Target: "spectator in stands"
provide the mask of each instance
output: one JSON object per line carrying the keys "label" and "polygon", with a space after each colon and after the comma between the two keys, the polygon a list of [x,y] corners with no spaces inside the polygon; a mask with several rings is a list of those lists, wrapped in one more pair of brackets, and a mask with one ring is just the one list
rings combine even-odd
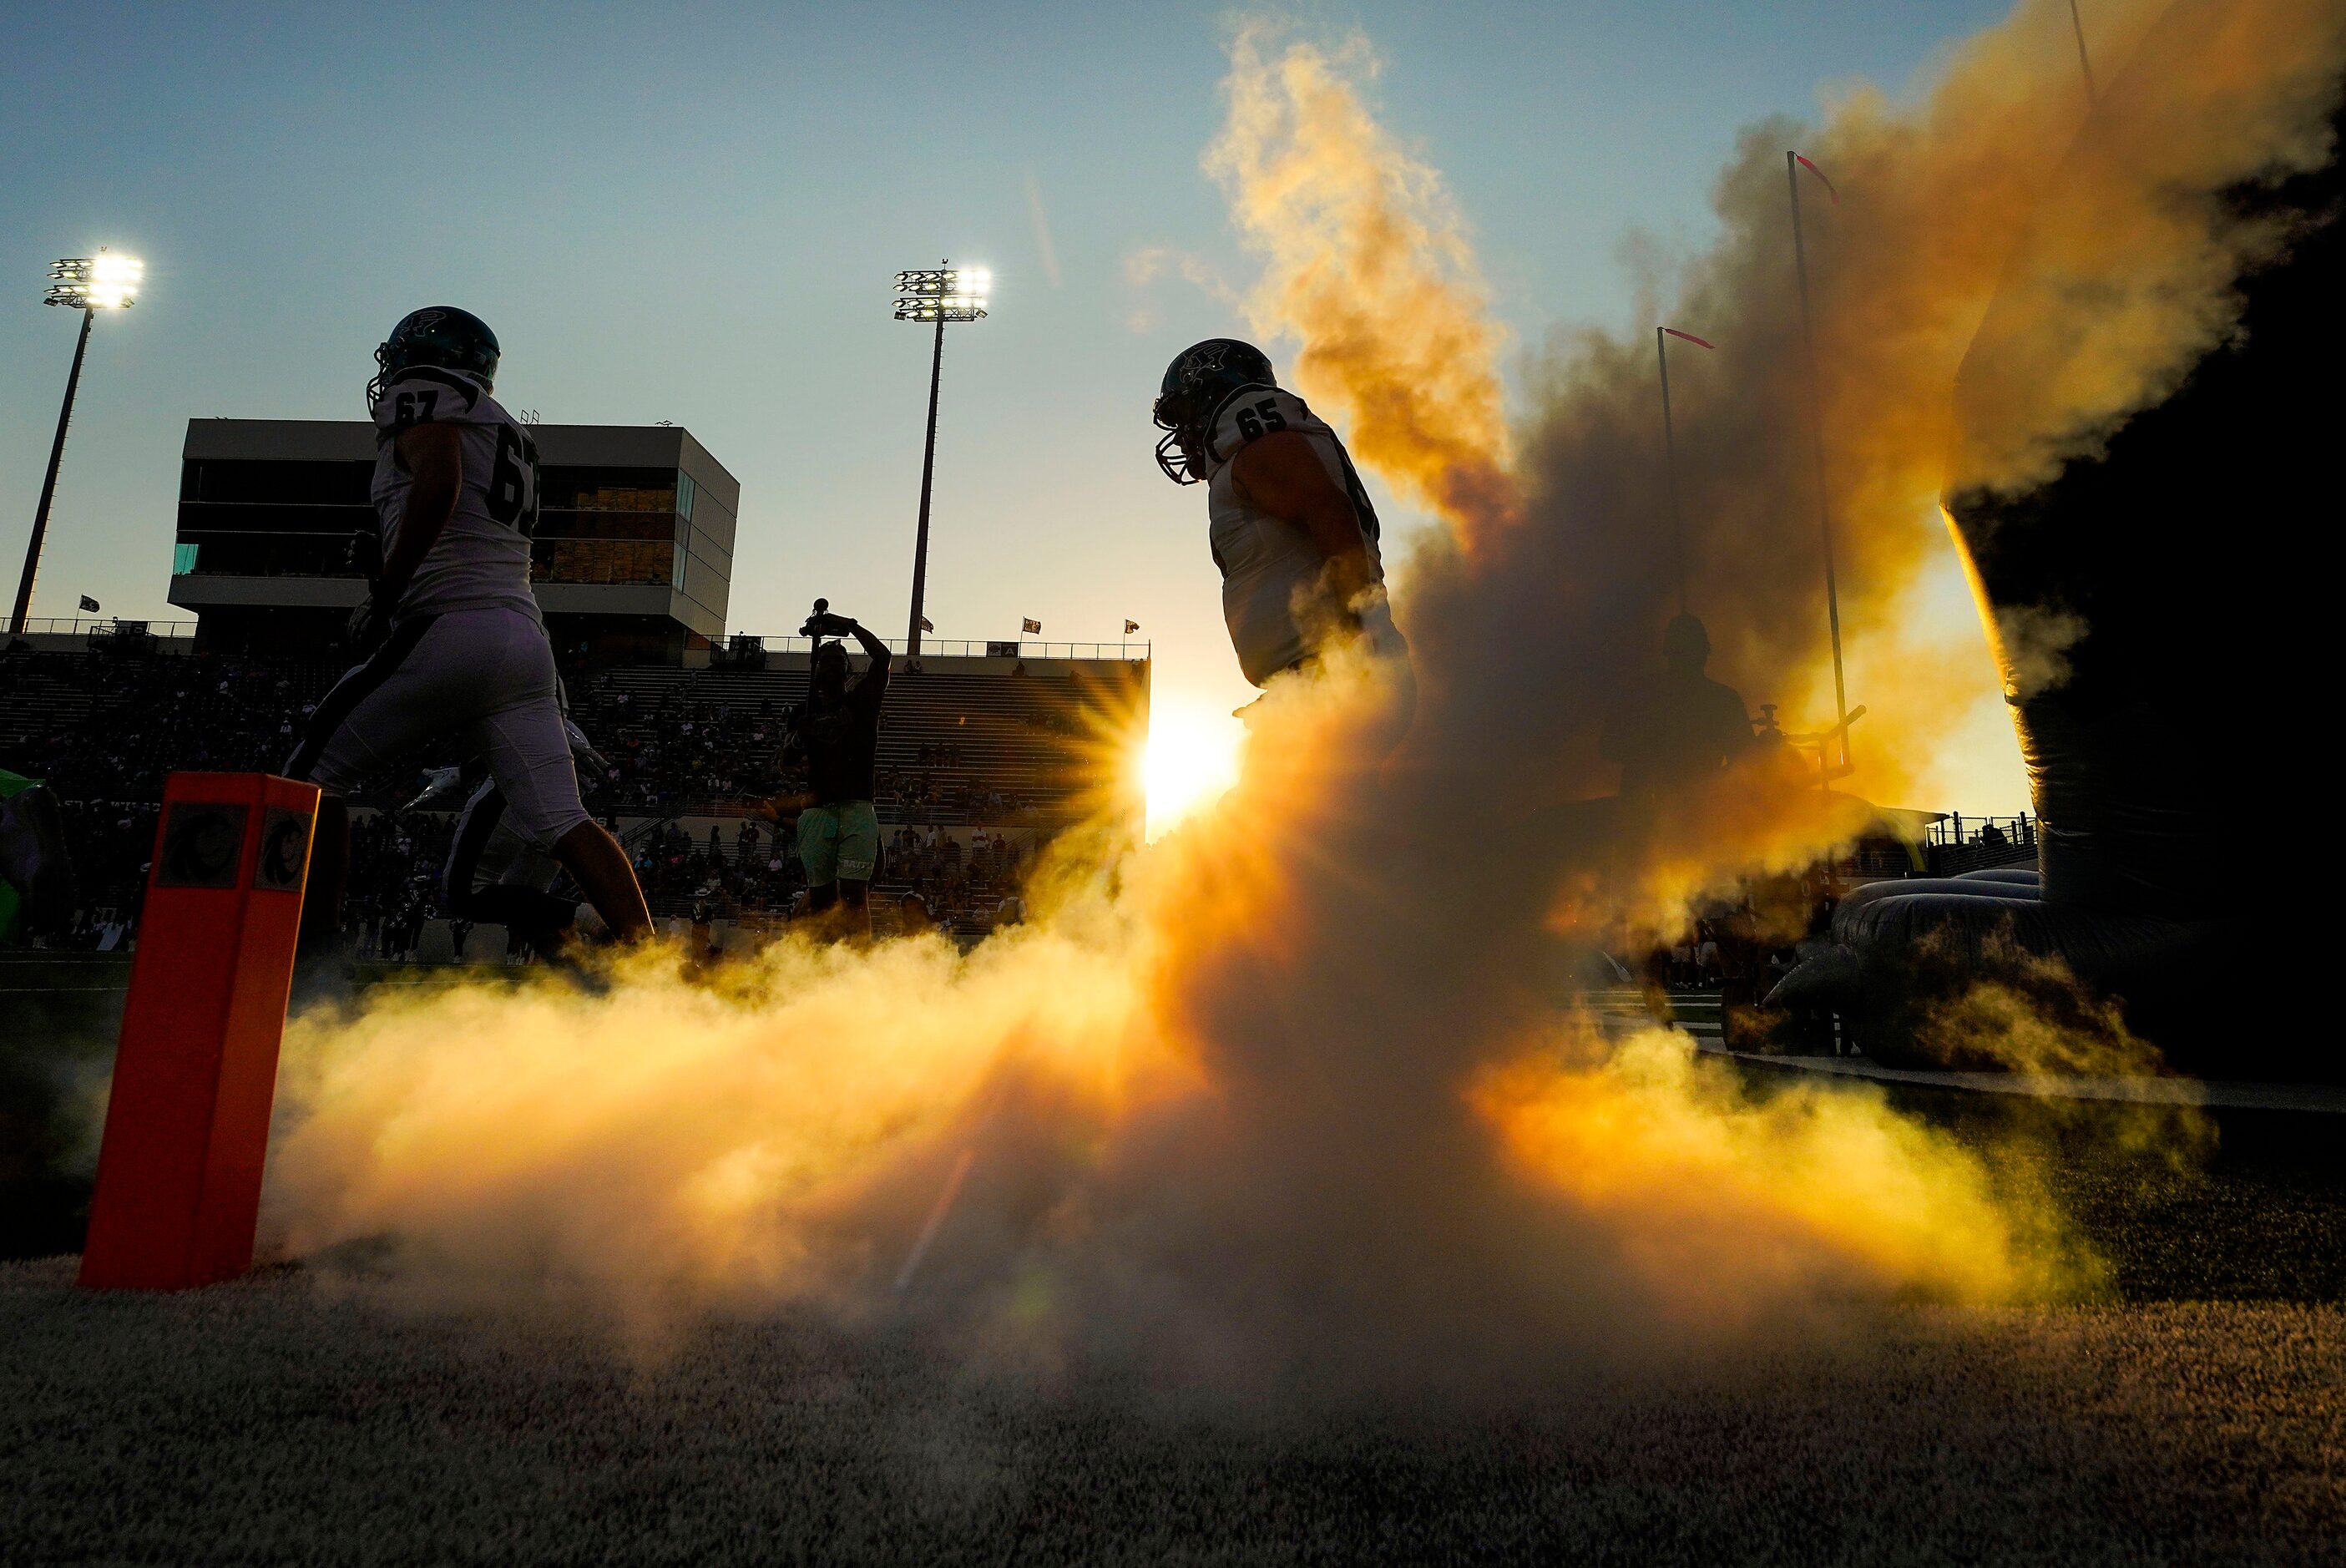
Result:
{"label": "spectator in stands", "polygon": [[[710,901],[704,896],[694,902],[690,917],[690,952],[696,956],[715,956],[718,951],[713,933],[714,911]],[[713,837],[716,829],[712,826],[711,832]]]}
{"label": "spectator in stands", "polygon": [[926,902],[917,891],[903,894],[898,902],[898,921],[901,933],[906,936],[918,936],[934,928]]}

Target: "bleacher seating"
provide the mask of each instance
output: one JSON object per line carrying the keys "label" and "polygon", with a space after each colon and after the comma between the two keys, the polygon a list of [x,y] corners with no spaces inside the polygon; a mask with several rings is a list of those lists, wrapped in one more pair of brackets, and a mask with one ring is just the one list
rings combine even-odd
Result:
{"label": "bleacher seating", "polygon": [[[16,651],[0,655],[0,765],[46,780],[66,801],[87,910],[135,911],[165,776],[180,769],[270,770],[281,766],[311,708],[344,670],[343,660],[210,654],[136,655]],[[758,801],[804,785],[784,766],[783,738],[807,688],[802,658],[778,668],[622,668],[570,674],[574,717],[617,769],[616,780],[589,790],[586,802],[627,840],[658,913],[680,916],[712,904],[732,918],[784,909],[801,884],[788,838],[761,824],[744,857],[740,835]],[[1030,675],[959,659],[910,668],[900,659],[884,708],[874,805],[892,845],[907,825],[1018,843],[1020,871],[1044,839],[1108,804],[1122,761],[1118,744],[1146,697],[1146,667],[1044,667]],[[372,784],[354,805],[393,816],[358,845],[352,903],[375,916],[432,899],[445,840],[445,816],[398,817],[425,768],[461,760],[445,742]],[[983,876],[897,855],[874,880],[883,925],[895,897],[920,889],[946,925],[981,931],[1017,871],[989,864]],[[726,822],[713,856],[705,833],[710,818]],[[697,839],[675,826],[695,818]]]}
{"label": "bleacher seating", "polygon": [[[1119,729],[1137,689],[1116,690],[1102,681],[1065,674],[1012,675],[901,667],[892,677],[878,758],[875,805],[884,825],[908,821],[960,825],[1003,821],[1056,829],[1083,815],[1102,781],[1101,736]],[[632,806],[667,815],[732,815],[740,812],[740,794],[760,792],[743,779],[780,779],[781,737],[808,687],[804,669],[693,671],[666,668],[608,670],[574,691],[574,711],[629,782],[642,779],[646,770],[630,766],[647,746],[659,748],[669,766],[653,771],[677,787],[658,801],[622,787],[621,797]],[[722,746],[695,744],[713,728]]]}

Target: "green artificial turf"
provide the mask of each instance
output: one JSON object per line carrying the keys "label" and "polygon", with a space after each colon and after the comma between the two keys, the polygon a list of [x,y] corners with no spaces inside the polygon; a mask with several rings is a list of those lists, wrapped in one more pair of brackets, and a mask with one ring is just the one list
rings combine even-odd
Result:
{"label": "green artificial turf", "polygon": [[2230,1110],[2202,1112],[2088,1102],[2042,1103],[2015,1097],[1901,1085],[1890,1096],[1901,1109],[1948,1132],[1976,1151],[2012,1190],[2048,1193],[2072,1239],[2101,1264],[2100,1278],[2087,1298],[2113,1301],[2346,1301],[2346,1116],[2304,1112]]}

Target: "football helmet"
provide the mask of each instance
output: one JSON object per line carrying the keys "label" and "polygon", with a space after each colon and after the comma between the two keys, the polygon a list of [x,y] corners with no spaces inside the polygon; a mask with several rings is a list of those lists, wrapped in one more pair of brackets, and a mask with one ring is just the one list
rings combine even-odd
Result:
{"label": "football helmet", "polygon": [[370,408],[379,400],[384,384],[399,372],[414,366],[431,366],[461,372],[480,380],[484,389],[492,390],[501,354],[498,340],[487,325],[474,315],[454,307],[438,306],[418,310],[403,318],[374,352],[379,372],[368,384],[367,396]]}
{"label": "football helmet", "polygon": [[1193,455],[1206,453],[1215,418],[1232,393],[1252,387],[1277,387],[1275,374],[1268,357],[1250,343],[1219,337],[1197,343],[1178,354],[1167,370],[1153,411],[1155,424],[1168,433],[1158,443],[1155,454],[1162,471],[1178,484],[1201,482],[1208,475],[1191,471]]}

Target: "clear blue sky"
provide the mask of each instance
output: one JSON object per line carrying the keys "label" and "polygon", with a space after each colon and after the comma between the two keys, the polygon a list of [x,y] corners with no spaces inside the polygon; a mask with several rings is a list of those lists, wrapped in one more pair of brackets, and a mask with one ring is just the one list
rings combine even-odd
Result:
{"label": "clear blue sky", "polygon": [[[359,417],[372,344],[409,308],[448,301],[484,314],[505,342],[500,394],[551,421],[685,424],[743,482],[731,627],[790,631],[818,593],[895,636],[904,623],[928,355],[923,332],[889,320],[889,275],[944,255],[994,270],[994,316],[949,335],[929,610],[943,637],[1004,636],[1031,615],[1052,638],[1113,639],[1128,615],[1157,642],[1159,701],[1228,705],[1247,696],[1222,634],[1199,498],[1166,484],[1149,458],[1148,400],[1173,351],[1233,324],[1202,290],[1168,280],[1150,290],[1157,323],[1136,333],[1123,259],[1145,245],[1200,252],[1236,282],[1250,275],[1198,158],[1219,125],[1223,37],[1236,12],[1218,5],[802,6],[27,6],[11,0],[0,89],[7,219],[0,256],[0,565],[12,591],[71,351],[74,319],[38,303],[46,262],[107,243],[148,260],[143,302],[97,325],[34,613],[69,614],[84,592],[122,615],[164,616],[178,449],[189,416]],[[1517,341],[1534,343],[1559,321],[1627,325],[1633,292],[1619,245],[1633,227],[1692,245],[1708,237],[1708,189],[1738,127],[1768,114],[1810,114],[1821,88],[1860,76],[1896,89],[1946,44],[2002,15],[1996,0],[1637,0],[1637,4],[1317,5],[1272,8],[1320,36],[1364,32],[1387,64],[1375,94],[1384,122],[1447,175]],[[1028,191],[1032,177],[1062,276],[1046,275]]]}

